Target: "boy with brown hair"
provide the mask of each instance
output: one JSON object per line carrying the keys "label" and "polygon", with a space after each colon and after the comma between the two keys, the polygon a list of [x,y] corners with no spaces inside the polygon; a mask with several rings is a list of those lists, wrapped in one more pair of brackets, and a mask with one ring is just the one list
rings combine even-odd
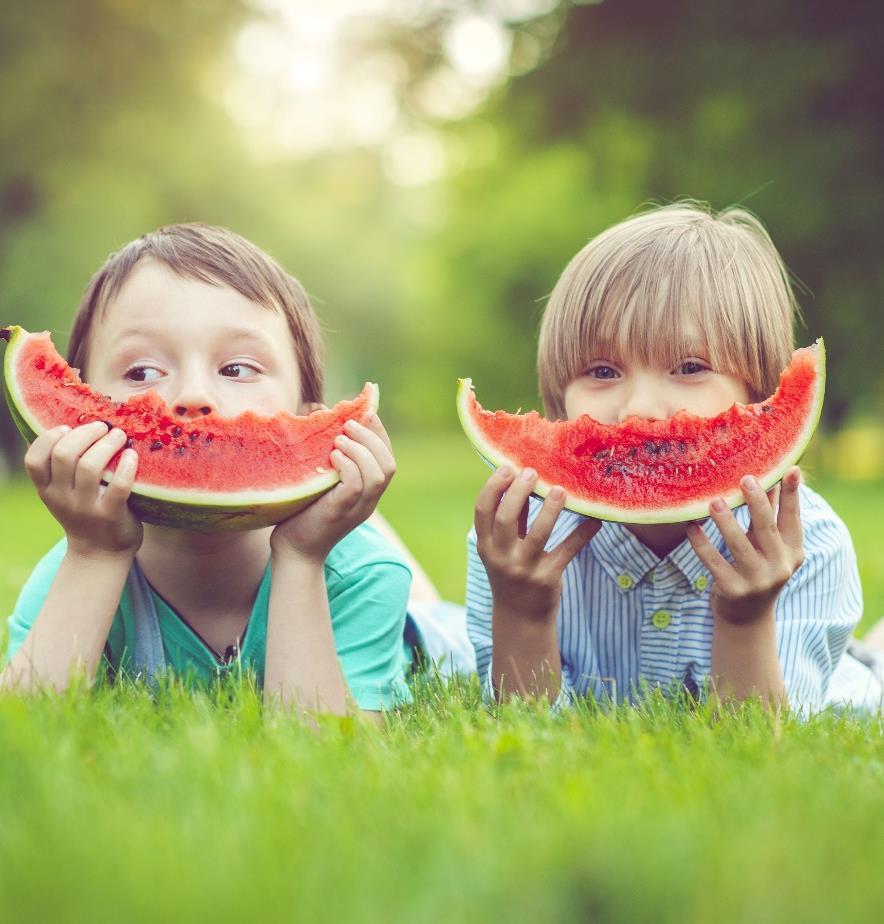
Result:
{"label": "boy with brown hair", "polygon": [[[108,461],[125,446],[126,434],[96,421],[76,428],[57,427],[34,440],[24,461],[41,499],[63,528],[66,537],[42,559],[23,588],[10,622],[8,659],[0,683],[30,690],[45,684],[62,690],[80,670],[91,680],[102,667],[152,676],[166,669],[205,681],[241,666],[254,671],[267,699],[302,713],[316,710],[344,714],[354,704],[373,716],[407,698],[403,636],[411,571],[396,546],[367,522],[396,469],[387,433],[376,414],[366,426],[349,420],[330,458],[341,482],[314,503],[275,527],[241,532],[201,533],[142,524],[126,504],[138,468],[136,453],[127,449],[106,489],[100,482]],[[113,254],[91,280],[74,322],[68,357],[91,386],[118,401],[154,388],[181,420],[210,413],[308,414],[323,401],[323,345],[318,321],[303,287],[262,250],[229,230],[202,224],[178,224],[144,235]]]}

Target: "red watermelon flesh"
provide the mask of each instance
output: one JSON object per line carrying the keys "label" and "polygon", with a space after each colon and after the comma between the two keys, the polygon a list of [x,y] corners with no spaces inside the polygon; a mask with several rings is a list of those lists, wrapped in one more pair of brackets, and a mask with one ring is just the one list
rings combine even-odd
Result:
{"label": "red watermelon flesh", "polygon": [[[329,460],[334,441],[348,419],[364,420],[377,409],[378,387],[369,383],[355,399],[338,402],[333,408],[299,416],[283,412],[268,417],[249,412],[228,419],[213,413],[194,419],[177,417],[155,392],[149,391],[120,404],[92,390],[55,350],[48,332],[30,334],[19,327],[0,329],[0,336],[9,341],[4,364],[4,379],[8,403],[21,433],[29,441],[52,427],[63,424],[75,427],[98,419],[123,430],[140,459],[130,505],[146,522],[202,530],[257,528],[283,520],[332,487],[340,479]],[[115,468],[119,454],[111,461],[106,476]]]}
{"label": "red watermelon flesh", "polygon": [[538,472],[536,493],[544,497],[555,484],[566,490],[566,508],[589,516],[630,523],[674,523],[707,516],[710,501],[721,496],[731,508],[745,502],[738,483],[744,475],[754,475],[766,491],[800,458],[816,427],[822,407],[825,379],[825,353],[822,339],[812,346],[795,351],[774,395],[764,401],[747,405],[736,404],[716,417],[703,418],[681,411],[665,421],[630,417],[616,425],[601,424],[587,415],[568,421],[550,421],[533,412],[522,414],[486,411],[477,403],[469,378],[459,382],[458,410],[463,428],[479,454],[494,466],[509,464],[517,470],[530,466]]}

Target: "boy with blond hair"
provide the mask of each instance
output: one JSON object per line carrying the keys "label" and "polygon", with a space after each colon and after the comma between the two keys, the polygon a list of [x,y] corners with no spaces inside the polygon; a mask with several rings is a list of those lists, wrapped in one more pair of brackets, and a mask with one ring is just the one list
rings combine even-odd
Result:
{"label": "boy with blond hair", "polygon": [[[746,505],[732,512],[721,498],[713,501],[704,523],[637,525],[595,521],[563,510],[564,492],[555,486],[543,503],[532,496],[536,472],[502,467],[489,478],[479,497],[468,547],[467,625],[489,696],[541,696],[560,703],[577,694],[633,703],[653,688],[744,699],[755,695],[772,704],[810,711],[833,701],[876,706],[883,690],[872,668],[845,654],[851,631],[861,617],[862,603],[854,550],[846,527],[823,499],[803,482],[796,466],[766,493],[748,471],[741,483]],[[783,262],[761,222],[741,208],[715,213],[695,203],[680,203],[639,214],[598,235],[571,260],[551,294],[539,335],[538,370],[545,411],[554,420],[587,415],[613,425],[631,415],[664,420],[680,410],[712,417],[734,404],[759,401],[773,393],[793,350],[793,327],[798,309]]]}

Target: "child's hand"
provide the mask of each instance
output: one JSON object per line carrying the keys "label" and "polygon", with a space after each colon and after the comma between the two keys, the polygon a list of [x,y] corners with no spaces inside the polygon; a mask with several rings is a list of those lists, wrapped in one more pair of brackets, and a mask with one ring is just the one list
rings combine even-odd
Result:
{"label": "child's hand", "polygon": [[295,515],[277,525],[271,536],[272,551],[296,556],[321,564],[336,543],[370,516],[395,473],[396,467],[389,438],[383,425],[377,415],[371,415],[367,427],[351,419],[344,424],[345,434],[336,438],[330,462],[341,476],[341,481],[327,493]]}
{"label": "child's hand", "polygon": [[125,444],[126,434],[120,429],[108,430],[107,425],[98,420],[75,428],[57,427],[39,436],[30,446],[25,456],[25,467],[43,502],[65,531],[69,550],[76,554],[91,556],[134,554],[141,545],[143,534],[142,524],[127,506],[137,467],[137,453],[126,449],[106,489],[102,488],[101,477],[110,460]]}
{"label": "child's hand", "polygon": [[600,521],[586,519],[550,552],[544,551],[555,523],[564,506],[565,492],[558,486],[550,491],[530,529],[527,529],[528,499],[537,480],[536,472],[525,468],[517,478],[509,466],[503,466],[489,478],[478,497],[475,510],[475,523],[478,553],[484,563],[493,594],[495,611],[521,615],[527,618],[553,618],[557,612],[564,569],[599,529]]}
{"label": "child's hand", "polygon": [[[697,555],[713,576],[712,599],[712,614],[732,624],[749,624],[764,616],[772,617],[774,604],[780,591],[802,563],[804,555],[798,491],[801,470],[794,466],[786,474],[780,485],[765,494],[754,478],[746,477],[741,483],[750,515],[750,529],[744,534],[732,512],[720,501],[714,501],[710,506],[711,517],[718,527],[734,560],[731,564],[715,549],[698,524],[688,524],[687,535]],[[778,500],[779,504],[776,517],[774,511]]]}

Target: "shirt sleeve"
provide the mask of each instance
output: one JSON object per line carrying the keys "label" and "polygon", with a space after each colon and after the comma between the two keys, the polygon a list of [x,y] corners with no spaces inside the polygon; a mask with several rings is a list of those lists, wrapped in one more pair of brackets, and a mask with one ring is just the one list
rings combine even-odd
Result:
{"label": "shirt sleeve", "polygon": [[[492,675],[492,621],[493,599],[486,571],[477,550],[476,533],[473,527],[467,536],[467,582],[466,591],[467,633],[476,653],[477,671],[482,685],[483,699],[490,704],[496,701]],[[576,694],[567,666],[563,661],[560,692],[550,708],[556,712],[571,705]]]}
{"label": "shirt sleeve", "polygon": [[802,489],[801,498],[804,539],[804,561],[780,594],[776,607],[776,620],[778,655],[790,704],[797,711],[806,715],[823,708],[831,678],[845,651],[851,632],[862,616],[862,596],[855,553],[847,527],[820,497],[807,489]]}
{"label": "shirt sleeve", "polygon": [[476,654],[477,670],[483,689],[483,698],[488,702],[493,702],[495,698],[491,677],[492,646],[492,594],[485,569],[477,550],[476,532],[473,527],[467,537],[467,561],[466,604],[467,634]]}
{"label": "shirt sleeve", "polygon": [[55,546],[39,561],[23,586],[7,625],[8,633],[6,655],[4,663],[9,663],[26,639],[42,608],[60,566],[66,550],[66,544],[63,539]]}
{"label": "shirt sleeve", "polygon": [[362,710],[385,710],[410,701],[410,692],[405,682],[406,663],[403,636],[411,573],[403,563],[374,560],[346,573],[331,570],[328,575],[328,597],[338,658],[351,694]]}

